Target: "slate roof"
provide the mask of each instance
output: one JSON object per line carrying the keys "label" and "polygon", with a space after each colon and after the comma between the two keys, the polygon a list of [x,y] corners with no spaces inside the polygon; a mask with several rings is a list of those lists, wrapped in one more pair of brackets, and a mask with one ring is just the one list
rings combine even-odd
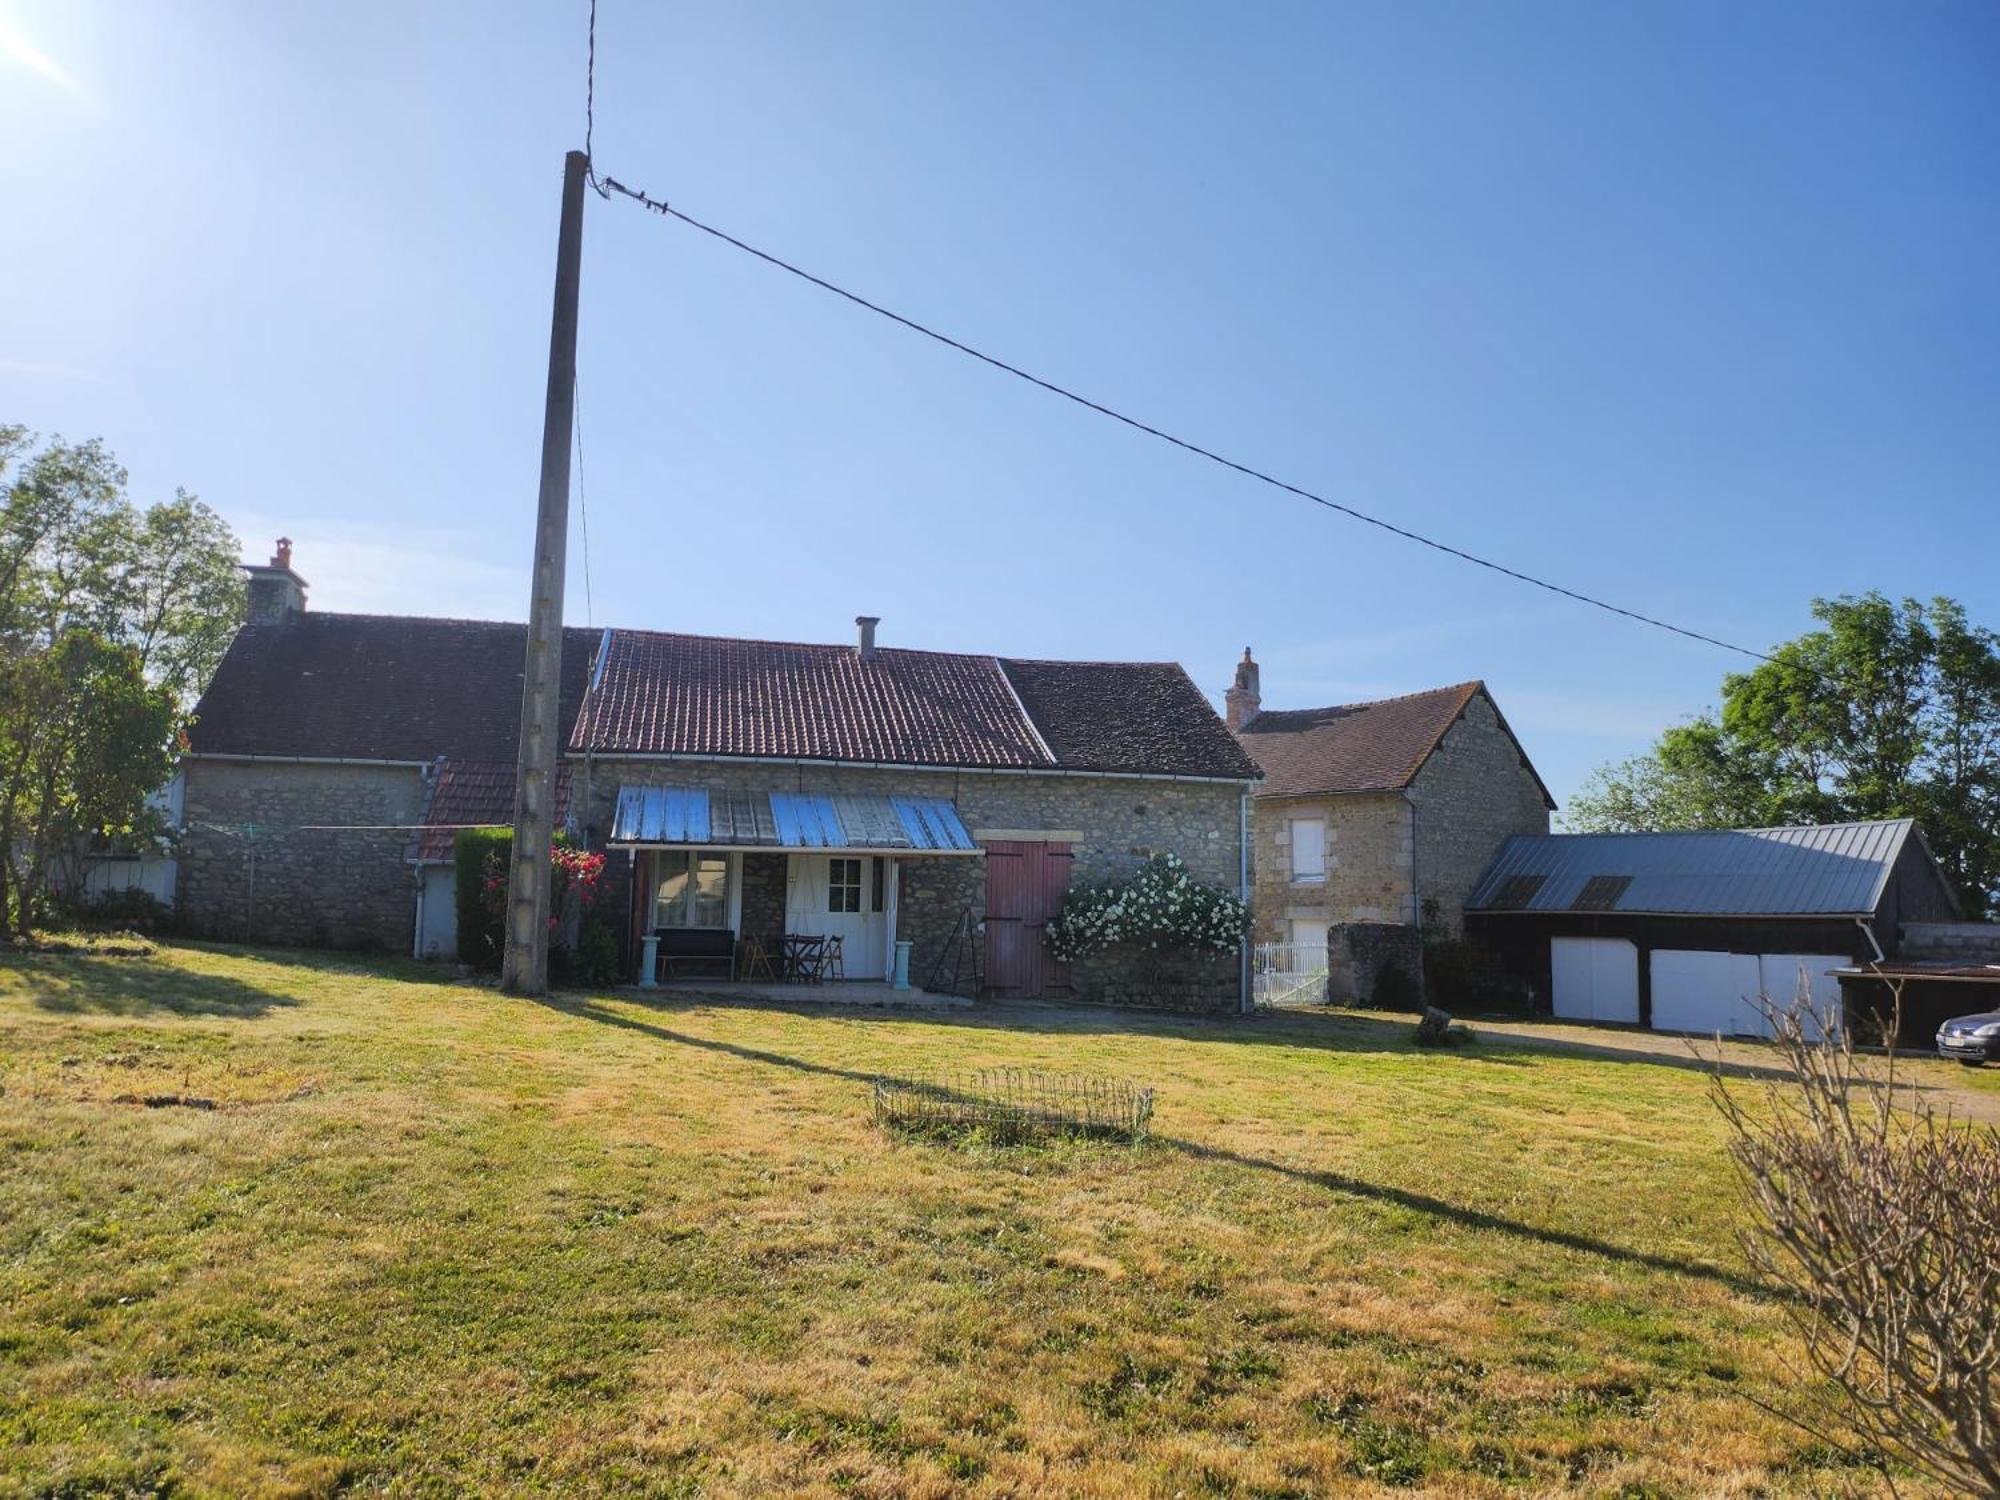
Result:
{"label": "slate roof", "polygon": [[1482,694],[1492,701],[1482,682],[1477,680],[1394,698],[1311,709],[1266,711],[1255,714],[1237,733],[1237,738],[1265,775],[1258,796],[1294,796],[1391,791],[1405,789],[1471,701]]}
{"label": "slate roof", "polygon": [[[474,826],[504,826],[512,823],[517,780],[517,764],[511,759],[504,761],[444,761],[439,764],[421,816],[421,825],[409,857],[421,862],[442,862],[452,860],[458,828]],[[553,817],[558,830],[566,821],[571,783],[571,767],[562,763],[557,769]]]}
{"label": "slate roof", "polygon": [[865,660],[854,648],[621,630],[608,632],[603,665],[570,741],[572,752],[780,758],[963,768],[1066,769],[1253,779],[1257,773],[1206,700],[1178,665],[1155,663],[1054,663],[882,647]]}
{"label": "slate roof", "polygon": [[[1604,834],[1516,835],[1505,843],[1465,904],[1468,911],[1562,912],[1580,910],[1673,915],[1742,916],[1871,916],[1876,912],[1896,862],[1915,834],[1911,819],[1899,819],[1828,825],[1753,829]],[[1610,903],[1581,904],[1590,882],[1609,883],[1616,877],[1624,879]]]}
{"label": "slate roof", "polygon": [[[518,750],[526,628],[519,624],[310,611],[243,627],[231,645],[197,708],[189,739],[196,753],[431,762],[438,757],[511,763]],[[566,736],[584,695],[596,632],[572,628],[564,632],[560,733]]]}

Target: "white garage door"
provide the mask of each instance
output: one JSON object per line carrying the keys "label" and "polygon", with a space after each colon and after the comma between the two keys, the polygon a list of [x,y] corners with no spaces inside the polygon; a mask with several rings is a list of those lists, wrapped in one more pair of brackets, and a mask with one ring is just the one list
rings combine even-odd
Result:
{"label": "white garage door", "polygon": [[[1839,981],[1828,971],[1853,965],[1847,955],[1765,954],[1759,956],[1762,991],[1777,1011],[1790,1011],[1800,1004],[1801,970],[1809,988],[1810,1002],[1802,1016],[1809,1039],[1820,1039],[1823,1031],[1838,1032],[1841,1022]],[[1772,1035],[1770,1020],[1759,1007],[1738,1030],[1757,1035]]]}
{"label": "white garage door", "polygon": [[1755,1001],[1762,983],[1759,961],[1756,955],[1719,952],[1657,949],[1651,955],[1652,1024],[1655,1029],[1703,1034],[1738,1034],[1740,1016],[1755,1016]]}
{"label": "white garage door", "polygon": [[1637,1023],[1639,1019],[1637,950],[1634,944],[1624,939],[1551,938],[1552,1011],[1559,1018]]}

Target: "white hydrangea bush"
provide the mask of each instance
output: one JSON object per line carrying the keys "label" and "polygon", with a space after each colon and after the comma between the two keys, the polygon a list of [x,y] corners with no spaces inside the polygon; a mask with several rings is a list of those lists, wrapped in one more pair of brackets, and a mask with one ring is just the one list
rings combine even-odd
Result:
{"label": "white hydrangea bush", "polygon": [[1123,943],[1148,950],[1175,949],[1236,953],[1248,929],[1248,907],[1235,893],[1194,880],[1183,860],[1171,853],[1151,857],[1132,877],[1075,887],[1067,894],[1060,914],[1047,925],[1046,934],[1053,955],[1066,963]]}

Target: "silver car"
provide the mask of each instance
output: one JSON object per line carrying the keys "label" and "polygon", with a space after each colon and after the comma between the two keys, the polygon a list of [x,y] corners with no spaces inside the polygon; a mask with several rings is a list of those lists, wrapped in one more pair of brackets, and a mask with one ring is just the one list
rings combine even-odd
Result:
{"label": "silver car", "polygon": [[1937,1051],[1941,1057],[1954,1059],[1967,1066],[1976,1066],[1989,1061],[2000,1061],[2000,1011],[1958,1017],[1947,1021],[1939,1029],[1936,1038]]}

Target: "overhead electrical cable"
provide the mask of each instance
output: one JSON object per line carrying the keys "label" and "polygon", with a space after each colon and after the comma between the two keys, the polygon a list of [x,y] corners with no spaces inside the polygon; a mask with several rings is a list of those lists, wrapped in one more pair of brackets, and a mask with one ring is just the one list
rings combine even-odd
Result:
{"label": "overhead electrical cable", "polygon": [[[589,180],[602,197],[621,196],[662,217],[673,219],[786,273],[946,347],[1086,409],[1233,472],[1424,547],[1572,601],[1694,641],[1757,660],[1777,663],[1773,655],[1649,615],[1509,566],[1390,521],[1188,440],[1020,367],[867,298],[672,206],[666,201],[608,175],[598,176],[592,163]],[[591,0],[586,103],[586,155],[594,122],[595,0]]]}

